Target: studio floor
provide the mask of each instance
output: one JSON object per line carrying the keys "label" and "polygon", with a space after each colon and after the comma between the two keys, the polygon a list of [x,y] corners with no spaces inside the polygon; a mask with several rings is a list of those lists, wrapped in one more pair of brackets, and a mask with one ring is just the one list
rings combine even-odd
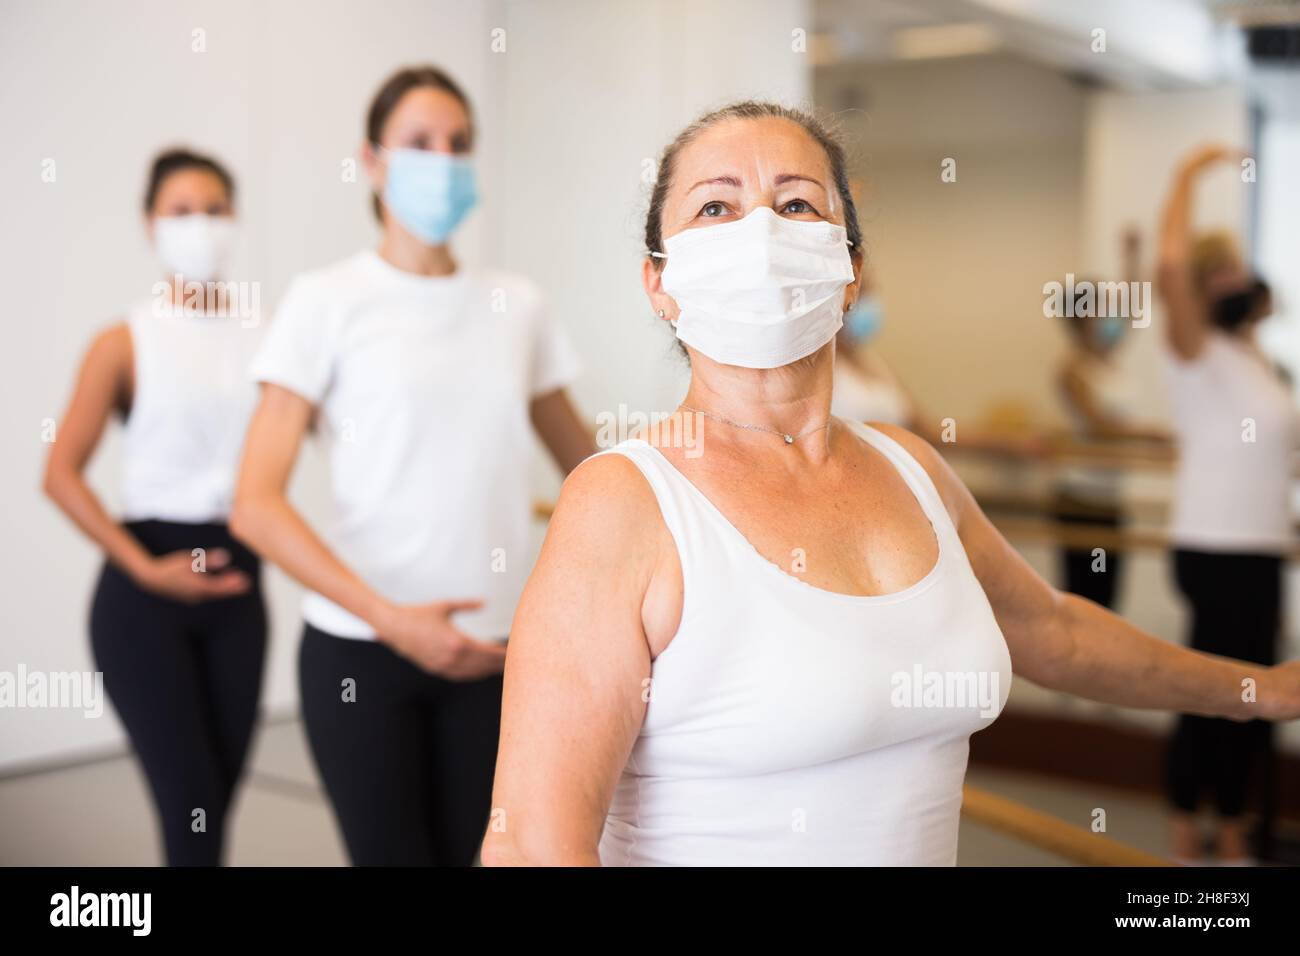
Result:
{"label": "studio floor", "polygon": [[[122,754],[72,766],[0,778],[0,865],[155,865],[161,858],[144,782],[130,757]],[[229,863],[240,866],[289,865],[338,866],[347,861],[328,805],[312,767],[299,720],[283,719],[265,723],[258,734],[250,769],[232,819]],[[1163,854],[1166,848],[1163,805],[1157,800],[1121,791],[1105,791],[1058,779],[971,767],[967,782],[1086,827],[1094,807],[1105,807],[1110,837],[1152,853]],[[1067,861],[1025,845],[964,819],[960,835],[959,866],[1036,866],[1069,865]]]}

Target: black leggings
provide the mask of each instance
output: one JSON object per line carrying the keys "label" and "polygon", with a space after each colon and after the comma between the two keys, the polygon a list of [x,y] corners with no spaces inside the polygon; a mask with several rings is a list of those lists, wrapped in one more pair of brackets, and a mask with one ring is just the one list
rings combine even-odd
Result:
{"label": "black leggings", "polygon": [[[1197,650],[1267,665],[1273,665],[1281,620],[1283,560],[1273,555],[1218,553],[1177,550],[1172,553],[1176,583],[1191,607],[1190,646]],[[1219,816],[1232,819],[1244,813],[1251,776],[1260,769],[1271,769],[1272,723],[1260,719],[1246,722],[1181,714],[1167,754],[1167,792],[1173,806],[1194,813],[1204,792],[1212,793]]]}
{"label": "black leggings", "polygon": [[487,826],[500,724],[502,675],[469,682],[451,681],[429,674],[376,641],[336,637],[307,624],[299,656],[300,693],[309,742],[354,865],[471,866]]}
{"label": "black leggings", "polygon": [[126,729],[152,791],[169,866],[221,864],[226,816],[247,754],[258,703],[266,638],[266,617],[255,556],[231,537],[225,525],[138,521],[125,525],[154,556],[179,550],[224,548],[231,553],[233,564],[251,576],[252,588],[241,595],[189,605],[147,593],[114,566],[105,564],[93,600],[90,619],[91,647],[108,693]]}
{"label": "black leggings", "polygon": [[[1091,549],[1066,548],[1059,551],[1060,574],[1064,590],[1091,600],[1105,608],[1114,608],[1117,597],[1118,584],[1124,562],[1123,553],[1108,547],[1105,551],[1105,570],[1093,570],[1095,559]],[[1098,528],[1113,532],[1122,529],[1123,515],[1118,510],[1080,504],[1077,500],[1063,495],[1057,499],[1055,518],[1075,530]]]}

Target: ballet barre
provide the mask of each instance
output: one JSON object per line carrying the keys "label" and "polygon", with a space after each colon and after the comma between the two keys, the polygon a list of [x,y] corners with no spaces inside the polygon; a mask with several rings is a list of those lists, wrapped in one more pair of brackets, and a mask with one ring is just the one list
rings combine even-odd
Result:
{"label": "ballet barre", "polygon": [[[944,455],[952,453],[965,457],[980,457],[990,461],[1040,465],[1046,467],[1086,465],[1117,470],[1170,470],[1177,461],[1177,451],[1173,445],[1147,442],[1103,441],[1083,441],[1069,437],[1050,435],[1043,439],[1040,447],[1031,449],[1027,436],[1010,433],[1004,436],[1005,447],[992,447],[986,442],[964,445],[959,441],[934,445]],[[1017,440],[1026,444],[1023,448],[1016,447]]]}
{"label": "ballet barre", "polygon": [[1105,835],[1069,823],[1020,803],[966,784],[963,789],[962,815],[967,819],[1025,843],[1085,866],[1165,867],[1177,865],[1171,861],[1124,844]]}
{"label": "ballet barre", "polygon": [[[990,514],[990,518],[998,529],[1007,539],[1016,543],[1056,545],[1081,550],[1103,549],[1110,552],[1138,551],[1167,552],[1172,546],[1165,534],[1152,530],[1118,530],[1101,526],[1093,526],[1027,517]],[[1284,555],[1289,560],[1300,560],[1300,546],[1296,546]]]}

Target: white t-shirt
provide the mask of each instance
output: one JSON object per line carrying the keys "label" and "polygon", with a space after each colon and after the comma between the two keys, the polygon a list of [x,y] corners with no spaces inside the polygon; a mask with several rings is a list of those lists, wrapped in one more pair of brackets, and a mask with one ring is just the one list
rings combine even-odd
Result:
{"label": "white t-shirt", "polygon": [[[1089,354],[1074,368],[1085,379],[1092,398],[1108,418],[1121,421],[1130,420],[1141,406],[1134,378],[1116,361]],[[1060,489],[1073,498],[1103,506],[1119,506],[1123,486],[1123,475],[1118,467],[1072,465],[1061,470]],[[1073,401],[1065,395],[1065,407],[1077,440],[1087,440],[1090,436],[1090,424]]]}
{"label": "white t-shirt", "polygon": [[1198,357],[1188,362],[1171,355],[1169,361],[1174,423],[1180,450],[1170,535],[1173,544],[1193,550],[1270,553],[1283,551],[1295,544],[1290,499],[1292,455],[1300,439],[1300,413],[1288,389],[1262,356],[1226,334],[1213,332]]}
{"label": "white t-shirt", "polygon": [[[370,250],[327,268],[297,277],[288,289],[252,367],[253,378],[292,390],[318,407],[318,430],[330,459],[333,519],[324,536],[336,555],[377,592],[397,603],[421,603],[447,599],[483,599],[483,608],[455,615],[456,626],[482,639],[505,639],[529,568],[531,439],[529,400],[567,385],[579,369],[576,353],[565,333],[548,317],[540,291],[525,278],[504,273],[461,271],[449,277],[424,277],[398,270]],[[374,639],[372,627],[324,597],[310,592],[303,601],[304,618],[317,628],[340,637]]]}

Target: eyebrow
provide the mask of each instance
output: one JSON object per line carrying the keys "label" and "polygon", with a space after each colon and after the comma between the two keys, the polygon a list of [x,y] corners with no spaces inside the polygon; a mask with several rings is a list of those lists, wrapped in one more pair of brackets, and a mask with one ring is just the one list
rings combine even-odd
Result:
{"label": "eyebrow", "polygon": [[799,174],[780,174],[775,178],[774,183],[779,186],[792,181],[803,181],[811,183],[821,188],[825,188],[819,181],[811,177]]}
{"label": "eyebrow", "polygon": [[[701,186],[712,185],[724,185],[739,188],[742,184],[737,177],[730,175],[723,175],[698,182],[688,189],[688,194]],[[784,173],[775,177],[774,183],[779,186],[794,181],[803,181],[811,183],[821,188],[826,188],[817,180],[809,176],[798,174]]]}
{"label": "eyebrow", "polygon": [[688,191],[688,193],[702,186],[711,185],[726,185],[738,188],[742,185],[737,177],[729,175],[725,175],[700,181],[693,185]]}

